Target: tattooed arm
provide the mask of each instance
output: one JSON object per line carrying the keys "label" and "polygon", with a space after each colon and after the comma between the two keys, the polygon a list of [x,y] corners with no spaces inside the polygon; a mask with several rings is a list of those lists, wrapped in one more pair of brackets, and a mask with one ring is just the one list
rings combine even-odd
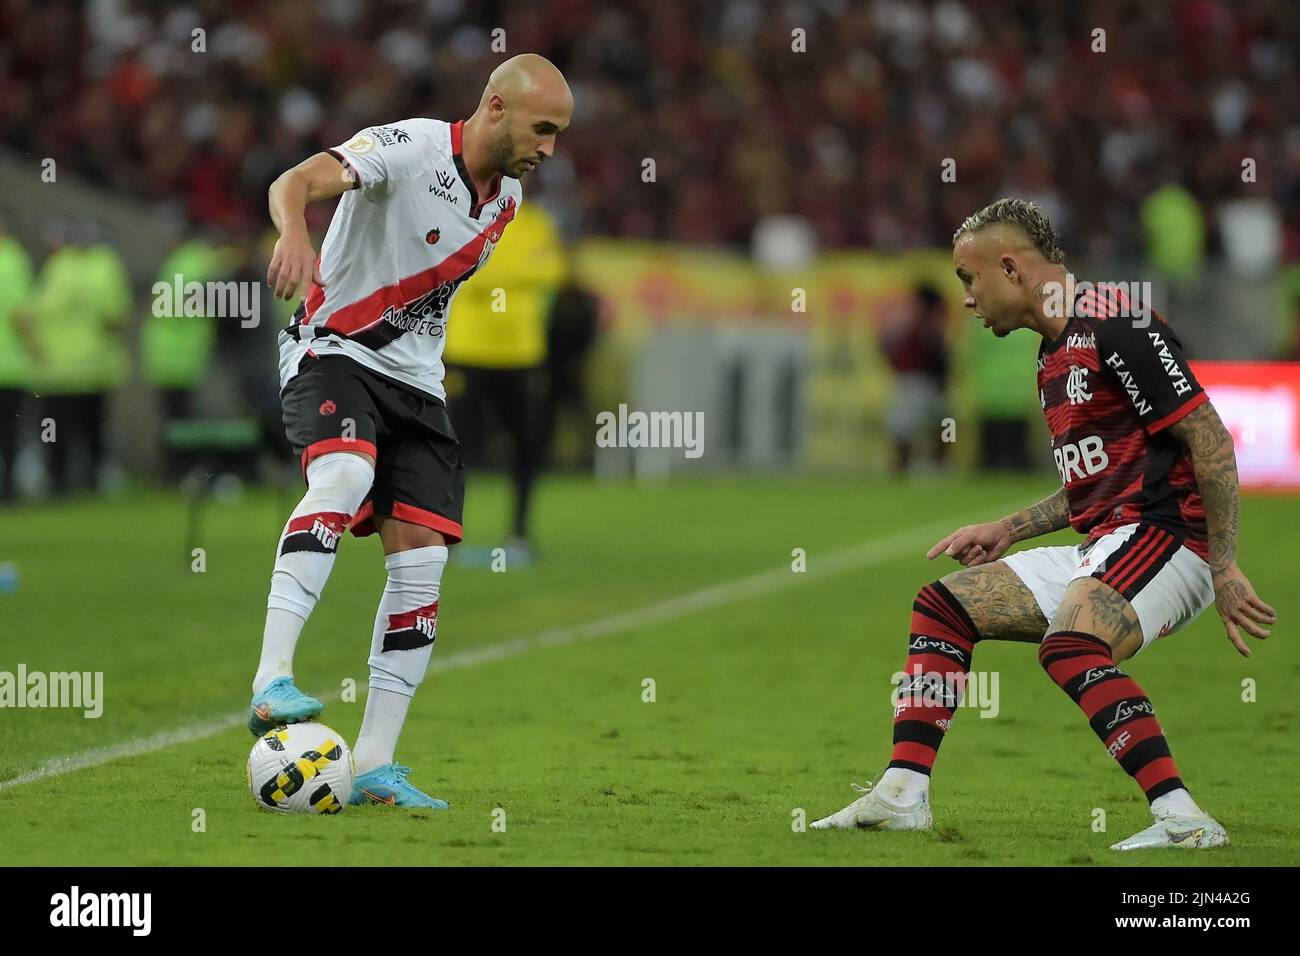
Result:
{"label": "tattooed arm", "polygon": [[1014,543],[1069,527],[1069,507],[1064,486],[1053,494],[1028,508],[1002,519],[999,523],[1010,535],[1012,544]]}
{"label": "tattooed arm", "polygon": [[995,561],[1014,543],[1065,528],[1069,523],[1069,509],[1064,487],[1057,492],[1028,508],[997,521],[962,527],[937,543],[927,554],[928,559],[943,553],[955,558],[967,567]]}
{"label": "tattooed arm", "polygon": [[1242,639],[1239,628],[1258,638],[1267,638],[1270,632],[1263,627],[1277,622],[1275,612],[1257,596],[1249,581],[1237,566],[1236,547],[1240,515],[1238,477],[1232,439],[1210,402],[1205,402],[1169,427],[1169,433],[1189,448],[1199,492],[1204,503],[1209,537],[1209,559],[1218,610],[1230,640],[1243,656],[1252,654]]}

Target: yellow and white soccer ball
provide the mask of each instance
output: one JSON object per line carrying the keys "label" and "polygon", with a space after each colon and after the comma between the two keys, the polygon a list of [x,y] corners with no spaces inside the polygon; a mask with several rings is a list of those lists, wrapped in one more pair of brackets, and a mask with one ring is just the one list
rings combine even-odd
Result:
{"label": "yellow and white soccer ball", "polygon": [[251,793],[259,806],[265,809],[288,813],[334,814],[346,808],[352,789],[354,767],[352,754],[344,738],[330,727],[317,722],[303,722],[276,728],[259,738],[252,748],[247,765],[247,777]]}

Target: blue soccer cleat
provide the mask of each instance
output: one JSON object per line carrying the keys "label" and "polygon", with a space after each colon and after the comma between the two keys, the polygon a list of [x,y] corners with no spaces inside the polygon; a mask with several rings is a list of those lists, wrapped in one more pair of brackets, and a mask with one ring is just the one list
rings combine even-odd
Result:
{"label": "blue soccer cleat", "polygon": [[406,778],[412,769],[397,763],[380,766],[357,776],[354,780],[353,790],[349,800],[349,805],[382,804],[409,808],[450,809],[446,801],[429,796],[408,782]]}
{"label": "blue soccer cleat", "polygon": [[311,720],[317,717],[323,709],[323,704],[318,700],[303,693],[295,686],[291,677],[283,676],[272,681],[258,694],[254,696],[250,705],[248,728],[255,737],[260,737],[277,726]]}

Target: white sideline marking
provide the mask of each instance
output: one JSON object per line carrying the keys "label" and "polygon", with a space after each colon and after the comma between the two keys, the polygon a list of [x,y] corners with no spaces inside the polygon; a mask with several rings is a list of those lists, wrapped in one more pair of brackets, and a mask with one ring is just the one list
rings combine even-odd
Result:
{"label": "white sideline marking", "polygon": [[[564,646],[598,639],[636,628],[723,606],[748,596],[790,588],[807,579],[834,575],[879,564],[933,543],[957,526],[950,521],[898,533],[820,555],[809,555],[806,572],[794,574],[789,565],[687,593],[646,606],[583,624],[555,627],[528,636],[432,658],[427,674],[443,673],[512,658],[540,648]],[[0,782],[0,791],[207,738],[246,725],[246,714],[238,714],[56,758],[29,772]],[[324,702],[340,699],[341,691],[313,695]]]}

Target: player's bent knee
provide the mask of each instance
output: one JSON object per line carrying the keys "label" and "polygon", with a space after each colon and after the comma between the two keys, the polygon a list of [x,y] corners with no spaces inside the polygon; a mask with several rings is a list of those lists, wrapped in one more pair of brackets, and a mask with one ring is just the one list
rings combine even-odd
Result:
{"label": "player's bent knee", "polygon": [[918,637],[930,638],[953,643],[963,651],[962,656],[968,657],[973,645],[982,638],[979,630],[961,601],[943,581],[939,580],[920,588],[914,601],[910,645],[915,652]]}
{"label": "player's bent knee", "polygon": [[306,476],[309,492],[335,493],[349,498],[356,497],[358,506],[373,484],[375,472],[373,460],[370,456],[348,452],[330,452],[314,459],[307,465]]}

